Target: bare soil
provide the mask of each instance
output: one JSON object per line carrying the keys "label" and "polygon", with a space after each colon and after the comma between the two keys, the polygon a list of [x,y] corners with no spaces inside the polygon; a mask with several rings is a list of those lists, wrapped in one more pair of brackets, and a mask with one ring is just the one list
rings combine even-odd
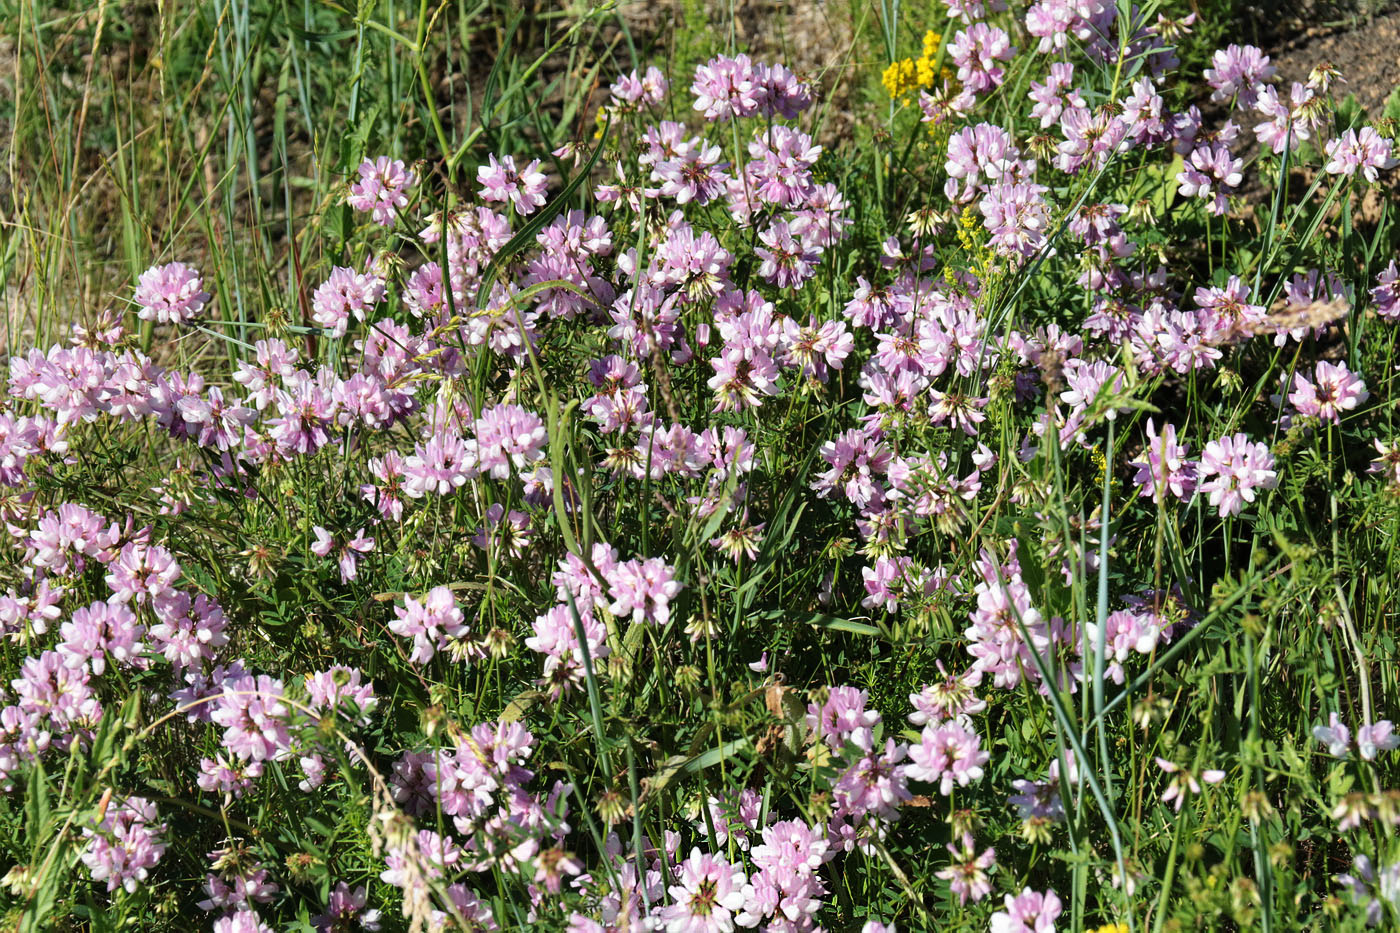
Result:
{"label": "bare soil", "polygon": [[1387,99],[1400,85],[1400,12],[1390,3],[1390,11],[1354,25],[1312,25],[1287,38],[1276,39],[1276,44],[1264,45],[1284,82],[1306,82],[1309,72],[1318,65],[1329,64],[1339,69],[1345,82],[1335,93],[1339,100],[1352,93],[1371,117],[1379,116]]}

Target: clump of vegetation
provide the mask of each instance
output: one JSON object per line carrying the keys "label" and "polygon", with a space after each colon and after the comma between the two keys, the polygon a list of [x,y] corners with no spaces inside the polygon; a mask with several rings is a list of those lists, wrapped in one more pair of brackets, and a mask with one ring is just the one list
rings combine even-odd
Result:
{"label": "clump of vegetation", "polygon": [[[1345,929],[1400,920],[1393,615],[1400,463],[1393,402],[1399,310],[1395,121],[1338,101],[1334,68],[1285,87],[1259,47],[1191,47],[1197,17],[1154,5],[949,0],[916,13],[854,11],[852,46],[885,58],[819,74],[743,48],[738,32],[686,23],[651,45],[608,7],[535,16],[492,7],[224,8],[121,21],[109,10],[52,19],[23,4],[13,47],[22,76],[87,43],[84,79],[13,101],[15,137],[47,127],[33,184],[11,188],[2,274],[26,311],[12,318],[0,461],[7,548],[0,556],[0,904],[7,929],[422,930],[1026,930]],[[117,43],[145,94],[103,93],[99,57]],[[847,115],[852,131],[831,135],[823,101],[838,81],[861,82]],[[83,177],[115,204],[84,230]]]}

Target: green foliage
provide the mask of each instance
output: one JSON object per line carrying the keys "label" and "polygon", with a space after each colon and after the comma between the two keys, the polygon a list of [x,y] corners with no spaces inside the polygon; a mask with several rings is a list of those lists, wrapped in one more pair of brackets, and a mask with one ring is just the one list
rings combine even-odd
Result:
{"label": "green foliage", "polygon": [[[732,562],[710,546],[733,516],[694,509],[695,489],[673,475],[633,483],[596,469],[612,442],[580,414],[582,364],[608,351],[594,329],[552,328],[514,373],[493,372],[480,356],[459,384],[415,386],[420,403],[514,399],[547,419],[551,496],[528,505],[505,483],[431,500],[377,540],[351,580],[311,550],[316,528],[367,528],[376,516],[359,492],[371,438],[348,427],[318,454],[257,468],[252,495],[200,484],[217,463],[144,424],[74,426],[76,458],[52,458],[33,477],[37,503],[81,502],[111,517],[132,513],[180,562],[190,591],[215,596],[233,624],[228,656],[287,679],[298,742],[325,752],[330,780],[311,796],[293,759],[267,762],[265,777],[238,800],[200,790],[192,777],[224,748],[204,726],[147,702],[169,691],[170,668],[129,668],[86,737],[26,764],[22,783],[0,799],[1,929],[190,930],[210,851],[275,869],[280,929],[306,930],[338,881],[365,887],[393,930],[408,904],[380,875],[397,810],[387,777],[405,751],[451,745],[482,721],[529,722],[540,784],[565,783],[573,849],[595,866],[613,830],[628,848],[678,828],[718,845],[707,799],[741,786],[759,790],[765,812],[821,821],[844,753],[810,739],[805,715],[836,683],[860,686],[883,719],[876,739],[918,740],[905,724],[912,694],[967,666],[968,586],[904,592],[897,614],[864,604],[862,568],[897,553],[966,582],[1013,543],[1036,610],[1078,636],[1134,595],[1151,590],[1184,624],[1115,681],[1092,646],[1072,657],[1091,676],[1073,689],[1053,653],[1011,689],[980,688],[986,776],[975,788],[917,796],[890,838],[842,856],[824,919],[831,930],[892,917],[904,928],[985,929],[1003,894],[1055,887],[1074,931],[1131,920],[1137,929],[1362,929],[1361,913],[1333,893],[1355,855],[1395,860],[1397,762],[1329,759],[1311,735],[1332,711],[1354,724],[1396,714],[1395,621],[1400,494],[1367,472],[1371,438],[1394,438],[1395,330],[1368,312],[1366,296],[1398,245],[1392,206],[1364,215],[1351,183],[1294,177],[1287,160],[1262,155],[1258,173],[1280,193],[1214,218],[1177,193],[1183,163],[1132,153],[1056,183],[1050,243],[1061,255],[1014,266],[997,257],[977,214],[943,198],[948,134],[884,92],[879,75],[890,61],[917,54],[925,28],[955,29],[938,3],[831,6],[853,29],[825,78],[849,93],[851,113],[814,116],[812,131],[849,118],[849,133],[825,140],[816,180],[836,183],[850,206],[850,241],[803,291],[774,296],[779,314],[837,321],[859,277],[878,278],[885,238],[940,245],[947,281],[976,281],[979,314],[997,330],[1080,329],[1093,308],[1066,224],[1080,205],[1126,204],[1140,254],[1196,287],[1243,277],[1269,307],[1295,271],[1336,269],[1357,303],[1325,345],[1385,401],[1334,426],[1301,419],[1283,429],[1272,393],[1301,369],[1297,345],[1261,341],[1188,378],[1144,374],[1125,347],[1122,390],[1087,410],[1084,445],[1040,438],[1037,456],[1018,457],[1035,416],[1015,386],[1052,401],[1064,374],[1020,366],[1009,351],[992,373],[981,440],[998,460],[986,487],[925,526],[859,540],[850,501],[810,496],[823,444],[853,424],[862,391],[854,366],[722,426],[743,425],[759,454],[745,500],[764,527],[754,557]],[[55,9],[17,0],[0,8],[15,70],[1,116],[10,133],[0,252],[9,356],[63,340],[154,263],[195,256],[224,318],[181,331],[144,325],[135,343],[171,369],[200,369],[224,386],[252,342],[279,333],[318,363],[346,366],[356,350],[311,323],[310,294],[332,268],[383,260],[380,233],[342,201],[359,160],[389,151],[418,167],[413,217],[467,203],[487,153],[539,154],[553,177],[552,200],[498,252],[462,317],[483,309],[556,213],[581,207],[639,129],[596,118],[613,74],[663,62],[676,92],[669,117],[684,121],[694,66],[745,44],[708,3],[683,0],[664,34],[642,37],[612,4],[540,8],[499,1],[341,4],[264,0]],[[604,538],[628,556],[666,556],[687,585],[666,628],[608,616],[608,657],[588,658],[585,685],[560,701],[539,684],[539,658],[520,646],[557,595],[551,573]],[[1281,479],[1240,518],[1222,518],[1201,499],[1172,511],[1137,496],[1132,480],[1149,416],[1211,439],[1240,431],[1270,443]],[[78,855],[112,803],[114,785],[159,803],[174,870],[131,892],[90,883]],[[387,627],[394,605],[446,584],[489,649],[470,663],[440,657],[425,667]],[[379,713],[363,728],[308,710],[301,675],[351,663],[375,684]],[[964,906],[939,877],[948,846],[970,829],[999,847],[993,899]],[[967,474],[975,443],[925,412],[876,411],[899,450],[945,454]],[[708,367],[665,368],[646,373],[671,421],[699,425],[712,418]],[[1062,820],[1021,819],[1006,801],[1011,787],[1076,762],[1082,779],[1056,788]],[[490,506],[529,508],[537,540],[522,554],[471,543]],[[529,926],[516,876],[498,863],[472,881],[504,929]],[[1227,36],[1238,5],[1208,4],[1179,54],[1193,74]],[[751,236],[714,207],[707,214],[743,285],[757,285]],[[986,119],[1016,120],[1040,62],[1015,59]],[[1157,756],[1224,782],[1173,808]],[[0,644],[6,683],[33,648],[18,637]],[[1122,97],[1122,74],[1092,74],[1098,104]],[[96,565],[76,578],[73,598],[106,598]],[[1331,114],[1338,130],[1366,122],[1351,97]],[[26,579],[22,549],[0,563],[7,586]],[[513,311],[548,289],[579,289],[552,279],[517,292]],[[1337,829],[1345,807],[1368,815],[1359,829]],[[387,262],[398,295],[407,248]],[[580,159],[550,154],[572,140]],[[919,216],[938,229],[909,237]],[[1400,92],[1382,117],[1400,121]]]}

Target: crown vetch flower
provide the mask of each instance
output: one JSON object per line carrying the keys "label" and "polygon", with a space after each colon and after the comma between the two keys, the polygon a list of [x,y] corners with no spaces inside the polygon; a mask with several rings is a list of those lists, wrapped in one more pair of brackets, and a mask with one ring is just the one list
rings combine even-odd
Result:
{"label": "crown vetch flower", "polygon": [[734,916],[744,908],[746,875],[740,868],[719,857],[703,852],[697,846],[678,867],[677,882],[668,889],[672,902],[657,913],[667,933],[731,933],[734,929]]}
{"label": "crown vetch flower", "polygon": [[96,825],[83,827],[82,834],[87,842],[81,856],[94,881],[105,882],[109,892],[120,888],[132,893],[149,875],[149,871],[160,861],[167,848],[163,838],[165,826],[159,822],[155,804],[141,796],[111,799]]}
{"label": "crown vetch flower", "polygon": [[374,223],[385,227],[392,226],[399,211],[408,205],[408,191],[417,181],[416,174],[401,161],[384,156],[379,156],[373,160],[364,159],[357,169],[359,179],[352,183],[346,201],[349,206],[358,211],[371,213]]}
{"label": "crown vetch flower", "polygon": [[141,274],[133,299],[138,307],[138,318],[159,323],[183,323],[198,316],[212,296],[203,290],[201,277],[197,271],[181,262],[173,262],[165,265],[152,267]]}
{"label": "crown vetch flower", "polygon": [[1288,398],[1300,415],[1314,417],[1339,425],[1341,412],[1353,410],[1369,397],[1364,381],[1357,375],[1349,370],[1344,362],[1332,363],[1322,360],[1315,363],[1313,379],[1309,380],[1303,373],[1294,372],[1294,390]]}
{"label": "crown vetch flower", "polygon": [[511,203],[519,214],[527,216],[546,203],[547,176],[539,170],[541,160],[535,159],[518,169],[514,158],[508,155],[499,158],[491,153],[488,165],[479,166],[477,172],[478,181],[481,185],[480,194],[485,201]]}
{"label": "crown vetch flower", "polygon": [[1200,464],[1201,483],[1198,489],[1208,495],[1211,505],[1218,507],[1221,517],[1239,514],[1246,503],[1254,502],[1257,488],[1272,489],[1277,485],[1277,473],[1273,470],[1274,460],[1266,444],[1250,442],[1246,434],[1239,433],[1207,443]]}

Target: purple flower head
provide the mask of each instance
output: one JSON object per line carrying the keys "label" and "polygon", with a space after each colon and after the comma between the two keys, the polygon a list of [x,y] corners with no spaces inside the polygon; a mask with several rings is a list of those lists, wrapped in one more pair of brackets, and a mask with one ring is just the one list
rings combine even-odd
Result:
{"label": "purple flower head", "polygon": [[915,710],[908,717],[910,723],[920,726],[929,725],[938,725],[946,721],[968,716],[985,711],[988,703],[976,696],[975,689],[981,684],[982,673],[973,667],[960,674],[948,674],[941,661],[937,664],[944,680],[925,685],[918,694],[911,694],[909,698]]}
{"label": "purple flower head", "polygon": [[319,933],[352,933],[356,928],[372,933],[380,929],[379,919],[381,913],[376,909],[365,910],[368,900],[367,889],[363,884],[352,889],[345,881],[339,881],[330,894],[325,913],[312,919],[312,924]]}
{"label": "purple flower head", "polygon": [[1257,488],[1270,489],[1277,485],[1277,473],[1273,470],[1274,460],[1265,443],[1251,443],[1246,434],[1240,433],[1207,443],[1200,464],[1201,481],[1199,490],[1208,494],[1211,505],[1218,507],[1221,516],[1239,515],[1245,503],[1254,502]]}
{"label": "purple flower head", "polygon": [[948,881],[952,892],[957,895],[961,904],[965,905],[969,899],[976,903],[991,893],[990,873],[995,868],[996,856],[995,850],[989,847],[978,853],[970,833],[964,833],[958,844],[949,843],[946,847],[952,857],[949,866],[935,873],[936,877]]}
{"label": "purple flower head", "polygon": [[365,529],[361,528],[352,536],[341,542],[336,541],[327,529],[316,525],[313,530],[316,539],[310,548],[312,553],[321,557],[336,555],[342,583],[357,579],[358,572],[358,561],[360,556],[372,552],[376,544],[375,539],[365,535]]}
{"label": "purple flower head", "polygon": [[670,613],[669,604],[680,592],[684,585],[674,579],[674,570],[659,557],[644,560],[634,559],[619,563],[607,576],[611,602],[610,610],[615,616],[624,617],[630,616],[636,623],[644,621],[663,626],[669,621]]}
{"label": "purple flower head", "polygon": [[1254,108],[1267,120],[1255,125],[1254,130],[1260,144],[1268,147],[1276,154],[1297,148],[1300,142],[1308,141],[1321,129],[1320,118],[1323,111],[1314,92],[1303,84],[1294,81],[1287,99],[1281,99],[1277,90],[1271,86],[1263,86]]}
{"label": "purple flower head", "polygon": [[691,90],[695,97],[693,108],[710,121],[722,121],[737,117],[747,117],[757,113],[766,96],[766,90],[761,82],[760,76],[747,55],[742,53],[734,57],[719,56],[697,67]]}
{"label": "purple flower head", "polygon": [[518,472],[545,458],[544,449],[548,439],[544,422],[534,413],[514,404],[501,404],[485,410],[475,422],[477,465],[480,470],[498,479],[507,479],[510,475],[512,467]]}
{"label": "purple flower head", "polygon": [[990,753],[980,748],[980,738],[976,733],[953,719],[938,725],[931,724],[924,726],[919,743],[912,745],[909,750],[910,764],[906,770],[908,777],[914,780],[939,783],[941,794],[948,796],[955,786],[965,786],[983,777],[983,766],[990,760]]}
{"label": "purple flower head", "polygon": [[63,623],[60,630],[62,641],[56,649],[68,668],[79,668],[85,666],[96,676],[102,676],[108,659],[123,667],[132,667],[141,661],[140,654],[144,646],[141,641],[145,629],[124,602],[95,602],[87,607],[75,610],[70,621]]}
{"label": "purple flower head", "polygon": [[1178,443],[1175,425],[1165,424],[1162,434],[1158,434],[1153,419],[1149,418],[1147,424],[1147,440],[1144,450],[1145,460],[1132,462],[1128,465],[1137,469],[1133,482],[1138,486],[1142,497],[1150,497],[1155,503],[1162,504],[1168,492],[1182,502],[1189,501],[1196,489],[1197,463],[1185,459],[1189,450],[1189,445]]}
{"label": "purple flower head", "polygon": [[1184,197],[1210,198],[1206,208],[1211,215],[1224,215],[1228,206],[1228,196],[1242,181],[1243,159],[1233,157],[1227,145],[1218,142],[1199,146],[1192,151],[1185,167],[1177,176],[1180,194]]}
{"label": "purple flower head", "polygon": [[965,93],[979,94],[1000,85],[1004,79],[1005,72],[998,62],[1011,60],[1016,50],[1010,43],[1010,37],[1004,30],[984,23],[976,23],[964,30],[957,32],[947,47],[948,53],[957,69],[957,80],[962,83]]}
{"label": "purple flower head", "polygon": [[1232,275],[1225,286],[1200,287],[1195,291],[1194,300],[1199,309],[1197,316],[1205,340],[1214,344],[1224,344],[1248,339],[1267,321],[1267,312],[1263,306],[1250,303],[1251,291],[1249,286],[1244,285],[1239,276]]}
{"label": "purple flower head", "polygon": [[346,200],[350,207],[358,211],[371,213],[373,221],[378,225],[386,227],[392,226],[399,211],[408,205],[407,191],[417,182],[416,174],[401,161],[384,156],[380,156],[373,160],[365,159],[358,167],[359,179],[350,185],[350,193]]}
{"label": "purple flower head", "polygon": [[1294,390],[1287,398],[1301,416],[1315,417],[1325,422],[1340,424],[1341,412],[1353,410],[1370,396],[1363,380],[1348,369],[1345,362],[1333,363],[1323,360],[1316,363],[1312,380],[1308,379],[1303,373],[1294,372]]}
{"label": "purple flower head", "polygon": [[82,830],[87,845],[80,856],[95,881],[105,882],[108,892],[123,888],[133,893],[165,853],[166,845],[162,838],[166,827],[159,823],[155,804],[144,798],[134,797],[112,798],[95,824]]}
{"label": "purple flower head", "polygon": [[1227,48],[1214,51],[1211,68],[1204,69],[1203,76],[1213,90],[1210,100],[1218,102],[1235,99],[1239,106],[1247,109],[1255,106],[1261,86],[1273,76],[1276,70],[1267,56],[1254,46],[1230,44]]}
{"label": "purple flower head", "polygon": [[492,202],[511,202],[520,215],[528,215],[545,204],[548,181],[545,174],[539,170],[540,163],[538,159],[532,160],[522,169],[517,169],[515,159],[509,155],[499,158],[491,153],[488,165],[479,166],[477,172],[478,181],[481,185],[481,195],[484,200]]}
{"label": "purple flower head", "polygon": [[1400,319],[1400,267],[1393,258],[1386,268],[1377,276],[1377,283],[1370,293],[1378,315],[1389,321]]}
{"label": "purple flower head", "polygon": [[1055,920],[1061,915],[1063,907],[1061,901],[1052,888],[1042,893],[1025,886],[1019,895],[1006,894],[1004,898],[1005,910],[996,912],[991,916],[990,933],[1053,933]]}
{"label": "purple flower head", "polygon": [[312,319],[336,337],[344,336],[348,327],[348,321],[351,315],[363,323],[368,313],[385,298],[385,282],[371,272],[361,273],[346,267],[335,267],[326,281],[316,288],[312,296]]}
{"label": "purple flower head", "polygon": [[256,761],[281,760],[291,752],[291,739],[288,726],[290,710],[284,701],[284,689],[281,681],[266,675],[243,674],[224,679],[218,699],[209,716],[214,723],[224,728],[223,745],[240,759]]}
{"label": "purple flower head", "polygon": [[1202,784],[1217,784],[1225,779],[1225,772],[1221,770],[1207,769],[1196,773],[1159,756],[1154,759],[1159,769],[1171,776],[1169,780],[1168,787],[1162,798],[1163,803],[1174,804],[1174,809],[1179,812],[1188,796],[1199,795],[1202,791]]}
{"label": "purple flower head", "polygon": [[659,68],[651,65],[642,76],[635,70],[626,75],[621,75],[611,86],[610,95],[614,105],[626,109],[633,109],[644,106],[657,106],[663,102],[669,90],[669,83]]}
{"label": "purple flower head", "polygon": [[826,698],[820,706],[813,702],[808,705],[805,721],[807,726],[831,748],[839,752],[849,740],[861,748],[870,748],[873,742],[873,728],[882,721],[879,712],[867,708],[868,696],[865,691],[849,686],[838,686],[830,688]]}
{"label": "purple flower head", "polygon": [[763,202],[781,207],[798,208],[815,193],[815,185],[811,176],[812,168],[822,153],[822,147],[814,144],[808,135],[783,125],[776,125],[759,133],[748,145],[750,160],[747,170],[752,191]]}
{"label": "purple flower head", "polygon": [[255,910],[247,909],[241,909],[225,915],[216,920],[213,927],[213,933],[275,933],[274,928],[266,924]]}
{"label": "purple flower head", "polygon": [[426,664],[437,651],[447,649],[450,639],[459,639],[468,632],[464,614],[458,606],[451,590],[443,585],[430,591],[421,602],[411,597],[405,597],[404,606],[395,608],[395,619],[388,623],[389,630],[398,636],[412,639],[413,646],[409,661],[416,664]]}
{"label": "purple flower head", "polygon": [[722,858],[701,852],[700,848],[694,848],[689,856],[677,868],[676,883],[668,887],[671,903],[658,910],[658,918],[667,930],[676,933],[730,933],[734,928],[734,916],[742,910],[746,902],[745,885],[747,877],[740,867],[731,864]]}
{"label": "purple flower head", "polygon": [[834,441],[824,442],[818,453],[830,468],[819,474],[812,487],[822,498],[837,491],[861,509],[878,509],[885,499],[885,488],[879,477],[887,472],[891,461],[889,449],[878,439],[853,429],[847,431]]}
{"label": "purple flower head", "polygon": [[991,235],[989,243],[1001,256],[1029,258],[1041,251],[1045,244],[1050,220],[1048,206],[1044,196],[1049,190],[1046,186],[1028,183],[1008,183],[1004,181],[990,186],[978,206],[983,216],[986,228]]}
{"label": "purple flower head", "polygon": [[1358,132],[1350,127],[1342,135],[1326,143],[1327,162],[1324,171],[1333,174],[1353,176],[1360,172],[1367,182],[1376,183],[1380,171],[1395,167],[1400,161],[1393,156],[1394,143],[1379,134],[1372,126],[1365,126]]}
{"label": "purple flower head", "polygon": [[202,279],[197,271],[181,262],[173,262],[165,265],[152,267],[141,274],[134,296],[139,318],[160,323],[182,323],[198,316],[212,296],[202,290]]}

